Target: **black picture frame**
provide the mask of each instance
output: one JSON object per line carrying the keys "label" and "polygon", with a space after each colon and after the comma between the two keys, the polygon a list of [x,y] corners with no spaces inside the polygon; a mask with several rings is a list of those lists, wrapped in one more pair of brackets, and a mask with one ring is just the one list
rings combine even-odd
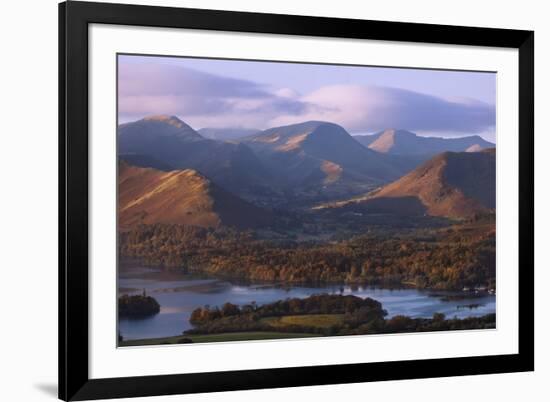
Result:
{"label": "black picture frame", "polygon": [[[177,8],[70,1],[59,5],[59,398],[65,400],[82,400],[283,387],[513,372],[534,371],[534,32],[517,30],[374,21]],[[89,258],[88,213],[88,27],[91,23],[156,27],[185,28],[222,31],[312,36],[513,48],[519,50],[519,262],[519,342],[517,354],[320,366],[117,378],[90,379],[88,373],[89,362],[88,339],[88,264]]]}

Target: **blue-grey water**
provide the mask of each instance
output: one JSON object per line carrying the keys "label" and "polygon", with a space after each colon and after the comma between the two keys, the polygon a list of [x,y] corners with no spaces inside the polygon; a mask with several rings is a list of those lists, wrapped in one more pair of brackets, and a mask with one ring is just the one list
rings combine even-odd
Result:
{"label": "blue-grey water", "polygon": [[[124,339],[134,339],[153,338],[179,335],[184,331],[193,327],[189,322],[190,313],[196,308],[208,305],[212,307],[228,302],[239,305],[254,303],[260,305],[288,298],[304,298],[314,294],[328,293],[333,294],[350,294],[362,297],[370,297],[381,302],[389,317],[397,315],[405,315],[416,318],[430,318],[435,313],[443,313],[449,318],[456,317],[461,318],[488,314],[496,311],[495,296],[490,294],[479,294],[457,300],[444,300],[444,296],[454,295],[458,292],[450,292],[409,289],[387,289],[368,287],[343,285],[315,286],[299,286],[233,283],[229,281],[163,271],[135,266],[129,267],[125,266],[120,269],[118,282],[119,294],[140,294],[144,291],[158,301],[161,307],[160,313],[152,317],[144,319],[120,319],[119,330]],[[474,304],[480,306],[473,308],[467,307]]]}

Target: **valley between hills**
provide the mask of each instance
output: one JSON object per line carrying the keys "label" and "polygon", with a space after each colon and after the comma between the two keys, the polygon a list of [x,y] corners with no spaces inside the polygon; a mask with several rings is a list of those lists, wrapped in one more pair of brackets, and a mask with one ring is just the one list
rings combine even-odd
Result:
{"label": "valley between hills", "polygon": [[[404,130],[389,129],[372,135],[351,136],[344,128],[334,123],[314,121],[263,130],[237,129],[202,129],[197,131],[175,116],[159,115],[118,126],[118,203],[119,259],[162,272],[198,276],[223,281],[280,286],[311,286],[366,287],[425,291],[447,301],[459,300],[458,306],[476,310],[476,298],[494,294],[496,287],[496,243],[495,220],[496,196],[496,147],[478,136],[451,138],[422,137]],[[383,305],[372,299],[340,293],[311,296],[262,304],[239,304],[227,299],[222,305],[198,306],[188,318],[190,325],[185,335],[154,341],[121,340],[121,345],[205,342],[211,334],[216,340],[267,339],[290,336],[314,336],[484,328],[495,326],[495,314],[466,318],[389,316]],[[143,289],[133,289],[135,303],[153,304]]]}

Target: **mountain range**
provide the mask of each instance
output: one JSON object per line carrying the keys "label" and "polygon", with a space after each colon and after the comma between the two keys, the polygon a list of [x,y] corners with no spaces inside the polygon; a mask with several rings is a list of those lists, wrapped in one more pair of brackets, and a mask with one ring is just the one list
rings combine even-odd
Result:
{"label": "mountain range", "polygon": [[[207,193],[226,200],[232,195],[231,204],[252,209],[253,204],[276,208],[292,200],[294,206],[318,203],[322,205],[341,206],[403,214],[424,214],[453,217],[463,217],[473,213],[492,209],[490,196],[494,197],[495,156],[487,148],[495,145],[476,136],[451,139],[422,137],[404,130],[388,130],[369,136],[352,136],[342,127],[330,122],[313,121],[273,128],[257,132],[244,129],[203,129],[198,132],[175,116],[159,115],[120,125],[118,129],[118,158],[126,163],[125,168],[152,168],[134,172],[134,180],[152,180],[156,183],[172,178],[170,183],[179,183],[185,188],[196,191],[212,187]],[[231,220],[223,211],[205,207],[206,212],[197,221],[204,227]],[[141,211],[135,204],[123,214],[125,223],[132,224]],[[224,142],[204,136],[217,136],[216,132],[222,137],[226,135],[240,136]],[[178,215],[178,221],[193,221],[194,213],[187,215],[187,210],[184,217]],[[189,179],[204,180],[204,186],[191,186]],[[146,221],[155,215],[154,208],[148,206]],[[178,194],[178,202],[188,203],[183,194]],[[208,204],[206,196],[200,196],[204,205]],[[174,178],[164,174],[179,172]],[[212,197],[211,205],[218,205]]]}
{"label": "mountain range", "polygon": [[[231,191],[240,192],[262,184],[269,180],[269,173],[254,153],[245,145],[214,140],[205,138],[189,126],[175,116],[160,115],[148,117],[138,121],[120,125],[118,129],[118,152],[122,157],[130,155],[140,155],[138,166],[159,168],[163,170],[167,166],[173,169],[194,169],[204,174],[224,188]],[[162,167],[158,163],[144,164],[144,154],[148,157],[150,161],[162,161]]]}
{"label": "mountain range", "polygon": [[120,125],[118,131],[118,150],[120,158],[141,167],[153,167],[161,170],[178,169],[194,169],[204,174],[225,189],[245,198],[252,199],[260,195],[269,196],[292,193],[300,195],[310,192],[315,195],[322,194],[332,197],[350,194],[358,194],[397,177],[414,167],[404,159],[381,154],[361,146],[346,130],[336,124],[324,122],[309,122],[265,130],[252,135],[230,141],[222,141],[206,138],[175,116],[159,115]]}
{"label": "mountain range", "polygon": [[364,147],[359,146],[350,134],[342,127],[332,123],[317,121],[311,121],[303,123],[269,129],[240,140],[246,144],[272,169],[301,182],[320,179],[325,183],[337,180],[337,176],[354,178],[376,182],[382,181],[397,177],[402,173],[400,169],[395,167],[388,159],[381,155]]}
{"label": "mountain range", "polygon": [[496,150],[492,148],[478,152],[445,152],[434,157],[403,177],[363,196],[348,200],[319,206],[318,209],[329,208],[340,209],[366,213],[391,213],[403,215],[418,215],[422,214],[452,218],[466,218],[474,215],[493,211],[496,205]]}

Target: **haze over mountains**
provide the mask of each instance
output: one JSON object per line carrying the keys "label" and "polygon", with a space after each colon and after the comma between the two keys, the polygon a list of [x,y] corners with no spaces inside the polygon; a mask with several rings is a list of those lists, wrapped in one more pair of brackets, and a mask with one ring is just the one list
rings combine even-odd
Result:
{"label": "haze over mountains", "polygon": [[[121,198],[125,207],[121,217],[123,224],[174,221],[202,226],[214,226],[231,222],[232,226],[253,227],[253,222],[242,214],[235,214],[235,222],[221,205],[226,203],[234,215],[238,209],[250,210],[253,217],[263,224],[269,221],[266,217],[270,208],[284,206],[284,208],[320,204],[327,206],[352,208],[384,213],[442,216],[460,218],[494,208],[495,184],[495,153],[482,150],[495,145],[477,136],[450,139],[421,137],[404,130],[389,130],[368,136],[352,136],[341,126],[330,122],[312,121],[254,132],[238,129],[201,129],[199,133],[175,116],[159,115],[120,125],[118,131],[119,158],[125,162],[121,174],[126,178],[120,184],[124,194],[132,194],[132,199]],[[206,137],[232,138],[226,142]],[[136,196],[143,201],[130,205]],[[163,209],[178,211],[173,216]],[[254,204],[267,208],[254,210]]]}
{"label": "haze over mountains", "polygon": [[396,155],[413,155],[424,156],[428,158],[439,153],[448,151],[457,152],[473,152],[488,148],[496,146],[477,135],[455,138],[422,137],[405,130],[390,129],[371,135],[357,135],[353,137],[363,145],[375,151],[382,153]]}
{"label": "haze over mountains", "polygon": [[325,205],[320,208],[346,208],[367,213],[392,213],[410,215],[417,215],[424,214],[452,218],[464,218],[479,214],[493,211],[496,203],[496,152],[493,148],[478,152],[446,152],[431,159],[400,179],[369,193],[364,196],[346,201]]}

